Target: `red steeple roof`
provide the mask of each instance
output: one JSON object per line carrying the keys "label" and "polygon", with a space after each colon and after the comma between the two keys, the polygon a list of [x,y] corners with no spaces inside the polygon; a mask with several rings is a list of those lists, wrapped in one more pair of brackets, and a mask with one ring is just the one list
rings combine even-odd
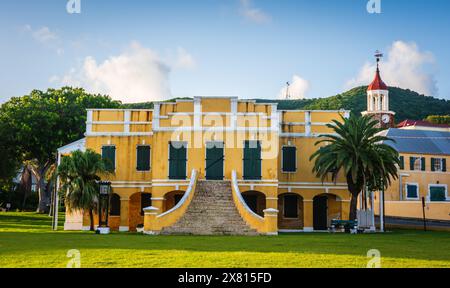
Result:
{"label": "red steeple roof", "polygon": [[371,84],[369,85],[368,90],[368,91],[377,90],[388,90],[388,86],[385,84],[381,78],[380,73],[380,71],[377,66],[377,69],[376,73],[375,78]]}

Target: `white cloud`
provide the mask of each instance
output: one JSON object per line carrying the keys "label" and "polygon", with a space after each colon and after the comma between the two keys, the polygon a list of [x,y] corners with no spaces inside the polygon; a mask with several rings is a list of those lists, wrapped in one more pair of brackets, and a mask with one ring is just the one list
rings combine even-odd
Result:
{"label": "white cloud", "polygon": [[[307,93],[310,88],[310,82],[297,75],[294,75],[291,82],[290,81],[289,92],[290,99],[306,99],[307,97]],[[286,99],[287,91],[287,87],[283,87],[285,88],[282,88],[278,96],[278,98],[282,99]]]}
{"label": "white cloud", "polygon": [[180,68],[191,69],[195,68],[196,66],[196,62],[193,56],[187,51],[184,48],[180,47],[179,47],[177,51],[177,57],[176,66]]}
{"label": "white cloud", "polygon": [[[438,91],[435,79],[433,73],[427,71],[430,66],[434,66],[435,60],[432,53],[420,51],[419,47],[414,43],[409,43],[401,41],[397,41],[393,43],[388,52],[386,60],[380,63],[381,76],[384,82],[389,86],[394,86],[412,90],[422,94],[436,96]],[[358,75],[346,83],[347,89],[362,85],[367,85],[372,82],[376,68],[376,64],[367,62],[361,69]]]}
{"label": "white cloud", "polygon": [[58,36],[47,27],[43,27],[35,31],[32,31],[33,38],[40,42],[45,43],[46,43],[57,40],[58,38]]}
{"label": "white cloud", "polygon": [[34,40],[54,50],[58,55],[62,55],[65,49],[61,48],[61,40],[59,36],[47,26],[44,26],[40,28],[34,29],[29,25],[25,25],[22,30],[27,33],[29,33]]}
{"label": "white cloud", "polygon": [[251,0],[240,0],[240,11],[243,16],[247,19],[258,24],[267,23],[271,21],[271,16],[266,13],[260,9],[254,7]]}
{"label": "white cloud", "polygon": [[[179,50],[179,57],[175,60],[173,65],[167,64],[171,61],[163,61],[157,53],[148,48],[142,47],[139,43],[135,42],[123,53],[119,55],[110,57],[102,63],[98,63],[93,57],[86,57],[81,68],[73,69],[58,81],[63,85],[80,86],[93,93],[98,93],[110,95],[113,99],[128,103],[166,100],[172,97],[169,82],[169,76],[172,67],[178,68],[178,63],[183,67],[191,67],[195,64],[195,60],[188,52],[183,49]],[[54,82],[56,78],[52,76],[51,80]]]}

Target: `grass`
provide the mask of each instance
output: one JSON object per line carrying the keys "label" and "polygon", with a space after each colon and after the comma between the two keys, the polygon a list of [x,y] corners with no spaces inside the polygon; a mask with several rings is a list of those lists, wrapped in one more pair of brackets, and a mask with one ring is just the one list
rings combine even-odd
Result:
{"label": "grass", "polygon": [[0,213],[0,267],[66,267],[69,260],[66,253],[73,248],[81,252],[81,267],[162,267],[195,268],[200,267],[229,268],[262,267],[266,268],[287,267],[366,267],[368,261],[367,252],[371,249],[378,249],[381,253],[383,267],[443,267],[450,268],[450,232],[425,232],[397,230],[391,233],[371,235],[319,234],[287,234],[276,237],[217,237],[175,236],[146,236],[129,233],[122,234],[116,233],[104,236],[96,235],[89,232],[52,232],[50,228],[51,220],[48,216],[31,213]]}

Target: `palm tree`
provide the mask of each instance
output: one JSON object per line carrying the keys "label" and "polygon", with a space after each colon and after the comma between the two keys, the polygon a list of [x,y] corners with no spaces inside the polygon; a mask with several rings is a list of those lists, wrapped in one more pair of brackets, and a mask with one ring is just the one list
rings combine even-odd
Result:
{"label": "palm tree", "polygon": [[352,194],[349,220],[357,219],[357,200],[360,193],[365,193],[366,187],[377,190],[390,186],[392,179],[398,179],[399,154],[395,149],[384,143],[387,141],[395,141],[391,139],[380,135],[382,128],[377,128],[378,121],[375,121],[369,116],[360,117],[352,116],[348,119],[342,118],[342,123],[334,119],[333,124],[328,124],[327,127],[333,129],[334,134],[321,136],[322,140],[318,141],[315,146],[323,146],[311,156],[311,161],[315,159],[313,172],[324,181],[329,175],[335,182],[341,170],[345,175],[349,191]]}
{"label": "palm tree", "polygon": [[93,212],[96,207],[98,201],[99,191],[98,183],[101,179],[99,175],[108,173],[105,163],[101,156],[92,150],[87,150],[86,152],[76,151],[70,156],[63,157],[60,165],[58,168],[58,175],[60,178],[62,186],[60,191],[64,191],[65,194],[63,195],[66,208],[69,212],[84,211],[89,211],[90,221],[90,230],[94,231],[94,225]]}

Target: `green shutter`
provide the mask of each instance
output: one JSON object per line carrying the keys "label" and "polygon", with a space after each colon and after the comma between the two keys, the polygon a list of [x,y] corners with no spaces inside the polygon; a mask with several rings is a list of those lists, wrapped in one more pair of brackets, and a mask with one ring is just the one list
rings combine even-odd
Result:
{"label": "green shutter", "polygon": [[442,202],[446,201],[446,192],[444,187],[430,187],[430,201],[435,202]]}
{"label": "green shutter", "polygon": [[169,161],[169,178],[176,180],[182,180],[186,179],[186,170],[187,154],[187,150],[184,143],[179,143],[171,142],[170,146]]}
{"label": "green shutter", "polygon": [[296,151],[297,151],[296,147],[283,147],[282,156],[282,171],[285,172],[296,172],[297,167],[296,166]]}
{"label": "green shutter", "polygon": [[224,147],[223,143],[208,143],[206,153],[206,180],[223,180],[224,176]]}
{"label": "green shutter", "polygon": [[149,171],[150,169],[150,146],[138,146],[137,149],[137,170],[140,171]]}
{"label": "green shutter", "polygon": [[115,171],[116,167],[115,159],[116,157],[116,147],[114,146],[103,146],[102,149],[102,159],[106,160],[105,161],[106,169],[111,172]]}
{"label": "green shutter", "polygon": [[400,156],[400,170],[404,170],[405,169],[404,156]]}
{"label": "green shutter", "polygon": [[446,158],[442,159],[442,172],[446,172],[447,171],[446,168],[446,159],[444,159]]}
{"label": "green shutter", "polygon": [[414,168],[415,159],[417,158],[413,157],[410,157],[410,170],[412,171],[416,170]]}
{"label": "green shutter", "polygon": [[244,179],[251,180],[259,180],[262,178],[261,175],[261,143],[258,141],[245,141],[244,150]]}
{"label": "green shutter", "polygon": [[418,198],[419,197],[418,192],[418,187],[415,185],[407,185],[407,198],[414,199]]}
{"label": "green shutter", "polygon": [[426,171],[426,160],[423,156],[421,159],[421,169],[422,171]]}
{"label": "green shutter", "polygon": [[434,172],[435,170],[435,166],[436,160],[439,160],[437,159],[431,158],[431,171]]}

